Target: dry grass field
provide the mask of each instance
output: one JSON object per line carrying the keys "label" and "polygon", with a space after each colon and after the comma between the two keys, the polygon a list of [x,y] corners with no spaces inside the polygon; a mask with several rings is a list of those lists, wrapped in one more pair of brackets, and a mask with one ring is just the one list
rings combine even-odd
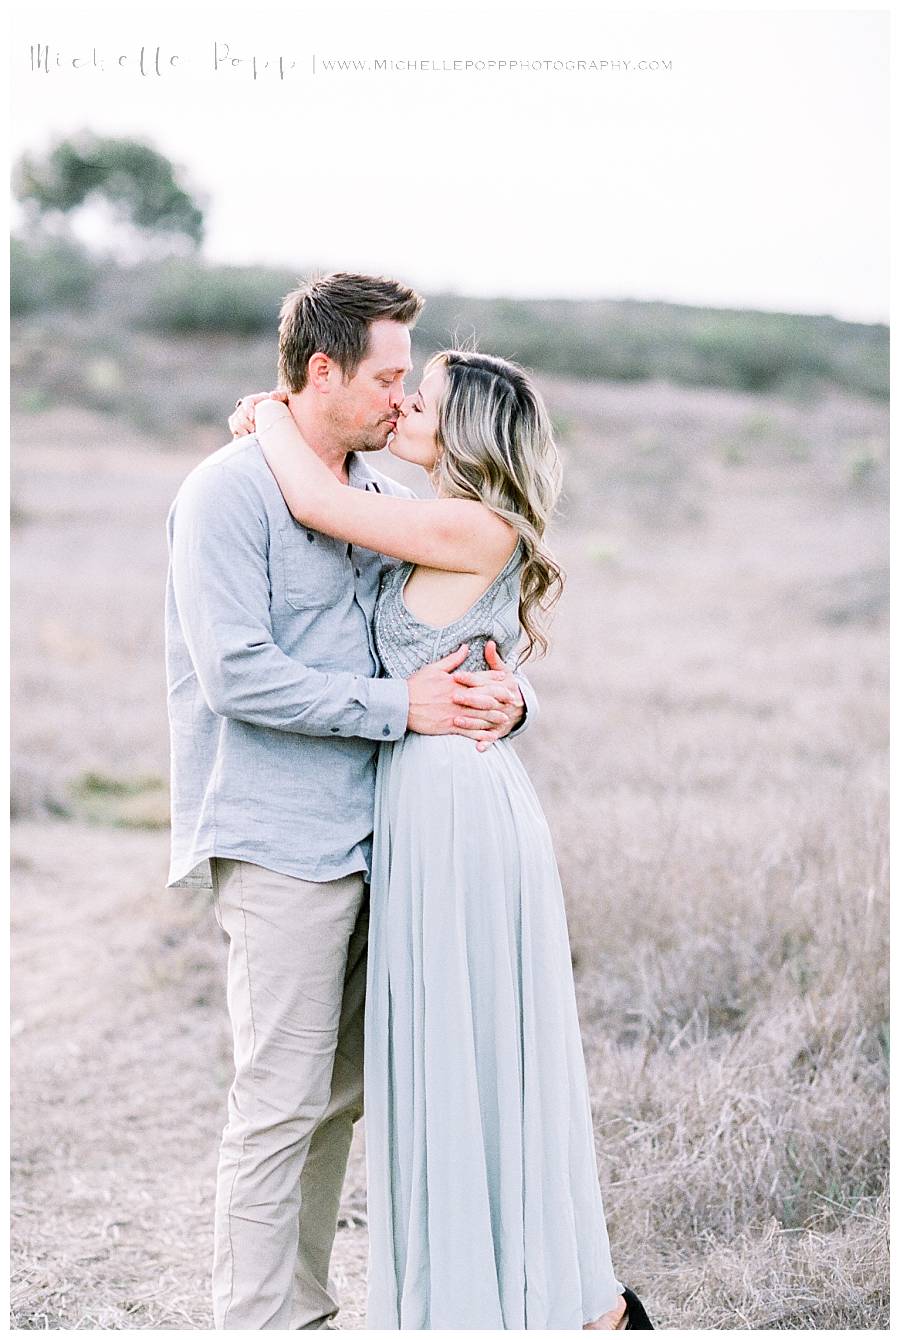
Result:
{"label": "dry grass field", "polygon": [[[556,546],[569,574],[550,657],[533,668],[543,715],[518,746],[548,812],[564,877],[603,1188],[617,1272],[642,1294],[660,1329],[885,1329],[887,1325],[887,674],[886,407],[828,391],[806,403],[722,390],[544,380],[566,454],[568,490]],[[59,391],[20,402],[14,431],[13,1326],[22,1329],[207,1329],[214,1168],[230,1073],[221,937],[203,892],[165,891],[167,746],[162,641],[165,512],[182,476],[225,436],[206,422],[151,435],[123,415],[75,403]],[[357,1133],[335,1258],[344,1329],[363,1328],[366,1241],[363,1130]],[[177,393],[224,352],[211,341],[183,366]],[[238,372],[230,397],[269,380],[262,364]],[[179,353],[161,342],[142,354],[161,366]]]}

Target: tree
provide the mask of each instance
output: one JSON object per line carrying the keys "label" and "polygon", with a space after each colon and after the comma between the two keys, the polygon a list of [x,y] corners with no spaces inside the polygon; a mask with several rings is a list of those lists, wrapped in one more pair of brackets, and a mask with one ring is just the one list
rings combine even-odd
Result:
{"label": "tree", "polygon": [[169,159],[146,143],[122,137],[100,137],[87,131],[73,138],[60,140],[43,159],[24,155],[15,167],[13,184],[16,195],[27,211],[41,221],[68,220],[85,206],[103,201],[118,225],[131,233],[137,248],[153,251],[199,247],[203,240],[204,222],[201,206],[179,180],[179,171]]}

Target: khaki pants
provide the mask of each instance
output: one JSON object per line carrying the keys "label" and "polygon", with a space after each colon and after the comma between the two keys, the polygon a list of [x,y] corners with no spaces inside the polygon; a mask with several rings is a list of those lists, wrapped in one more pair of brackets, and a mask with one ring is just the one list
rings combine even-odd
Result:
{"label": "khaki pants", "polygon": [[228,1097],[228,1120],[222,1137],[217,1176],[213,1278],[214,1325],[218,1329],[299,1329],[320,1327],[339,1310],[328,1272],[354,1122],[362,1115],[365,976],[369,903],[362,873],[323,883],[306,882],[244,862],[216,858],[212,862],[217,919],[229,938],[227,999],[234,1040],[235,1078]]}

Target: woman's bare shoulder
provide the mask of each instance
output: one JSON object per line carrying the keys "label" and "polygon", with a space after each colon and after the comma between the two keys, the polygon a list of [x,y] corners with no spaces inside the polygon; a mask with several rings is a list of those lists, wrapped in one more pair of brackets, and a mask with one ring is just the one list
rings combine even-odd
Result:
{"label": "woman's bare shoulder", "polygon": [[479,570],[487,576],[492,576],[509,561],[519,542],[519,534],[514,526],[483,503],[473,501],[473,547],[477,547],[477,555],[479,559]]}

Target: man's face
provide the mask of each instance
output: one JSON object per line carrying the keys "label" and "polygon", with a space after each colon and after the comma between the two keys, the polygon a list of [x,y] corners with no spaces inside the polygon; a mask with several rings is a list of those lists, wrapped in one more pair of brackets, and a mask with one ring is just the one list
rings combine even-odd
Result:
{"label": "man's face", "polygon": [[410,348],[410,333],[408,327],[396,321],[380,320],[371,323],[368,351],[352,379],[339,385],[329,397],[328,416],[331,427],[346,445],[346,451],[380,451],[396,427],[399,409],[404,399],[404,377],[411,371]]}

